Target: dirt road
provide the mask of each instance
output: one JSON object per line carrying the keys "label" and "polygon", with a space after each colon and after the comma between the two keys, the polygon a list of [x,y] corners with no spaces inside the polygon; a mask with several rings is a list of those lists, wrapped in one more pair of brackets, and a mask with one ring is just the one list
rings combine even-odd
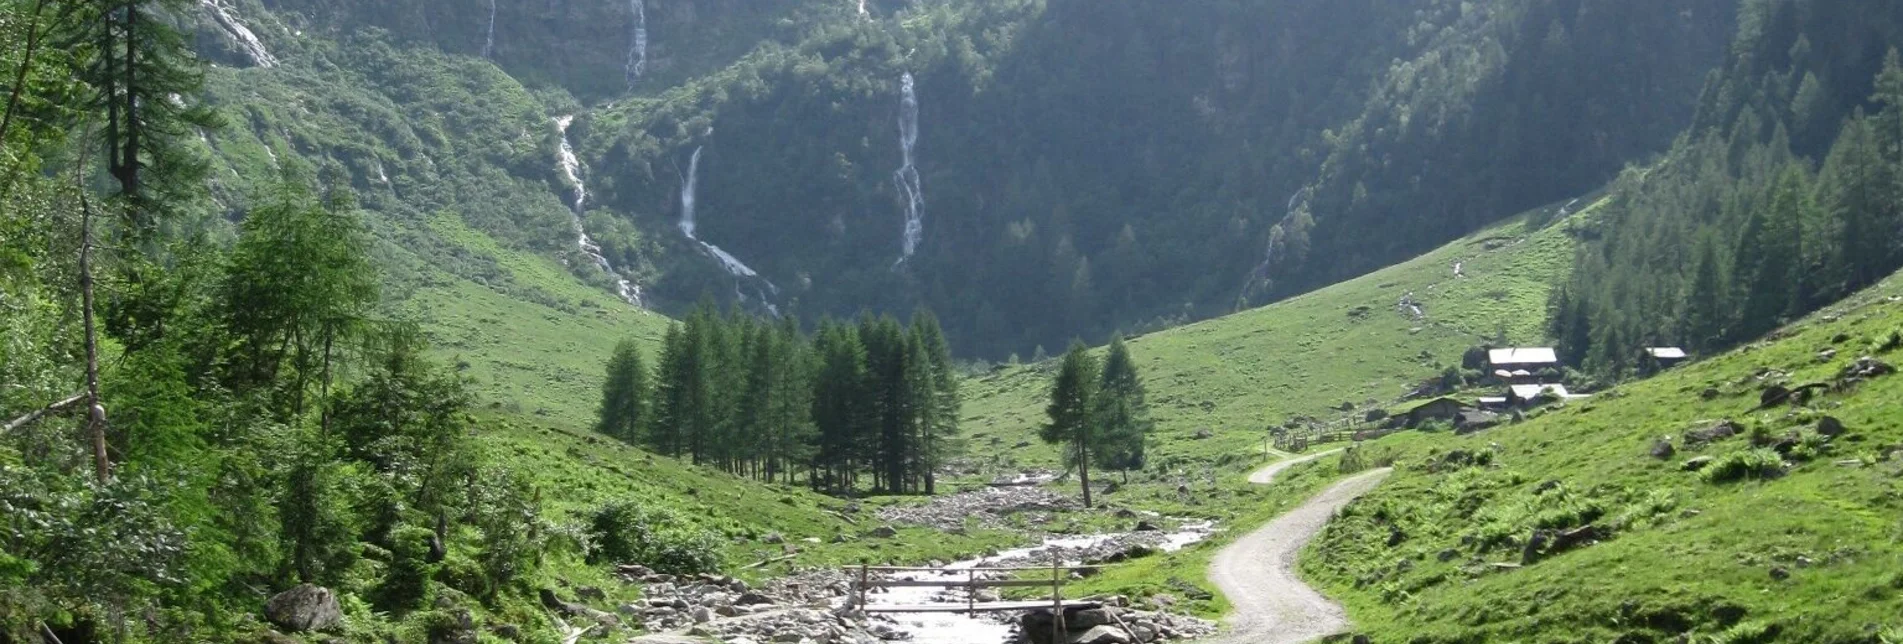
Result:
{"label": "dirt road", "polygon": [[[1222,550],[1212,562],[1209,577],[1233,605],[1232,616],[1225,620],[1223,633],[1209,642],[1216,644],[1296,644],[1345,630],[1349,626],[1342,608],[1302,582],[1296,572],[1296,557],[1302,547],[1315,536],[1342,506],[1377,486],[1391,472],[1386,468],[1357,474],[1341,481]],[[1250,475],[1250,483],[1267,484],[1287,468],[1332,454],[1335,450],[1274,463]]]}

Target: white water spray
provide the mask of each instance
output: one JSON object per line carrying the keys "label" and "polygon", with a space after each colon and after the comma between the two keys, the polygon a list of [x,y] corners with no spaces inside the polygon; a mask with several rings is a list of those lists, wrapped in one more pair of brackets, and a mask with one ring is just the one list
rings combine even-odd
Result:
{"label": "white water spray", "polygon": [[482,53],[482,57],[486,59],[491,58],[493,53],[495,29],[497,10],[497,0],[489,0],[489,10],[488,25],[485,38],[485,44]]}
{"label": "white water spray", "polygon": [[922,208],[923,200],[920,176],[915,166],[915,148],[919,133],[918,128],[919,110],[913,74],[907,72],[901,78],[901,98],[899,120],[900,141],[903,157],[903,165],[895,174],[895,182],[905,198],[905,221],[902,239],[902,255],[898,262],[902,263],[914,255],[923,235]]}
{"label": "white water spray", "polygon": [[603,254],[600,246],[585,232],[582,217],[588,193],[582,178],[578,158],[566,133],[573,120],[573,115],[555,118],[554,122],[561,136],[558,152],[558,165],[573,189],[571,204],[573,226],[578,250],[588,257],[601,269],[617,279],[617,294],[631,305],[642,306],[640,288],[619,274]]}
{"label": "white water spray", "polygon": [[645,0],[630,0],[630,8],[633,15],[632,41],[626,65],[626,80],[630,86],[634,85],[645,73],[647,67],[649,38],[645,8]]}
{"label": "white water spray", "polygon": [[247,27],[234,16],[228,8],[220,4],[219,0],[201,0],[201,5],[209,11],[213,19],[220,27],[245,53],[255,66],[262,68],[269,68],[275,66],[280,62],[268,52],[259,38]]}
{"label": "white water spray", "polygon": [[858,7],[858,14],[862,16],[868,16],[869,14],[866,3],[866,0],[858,0],[857,9]]}

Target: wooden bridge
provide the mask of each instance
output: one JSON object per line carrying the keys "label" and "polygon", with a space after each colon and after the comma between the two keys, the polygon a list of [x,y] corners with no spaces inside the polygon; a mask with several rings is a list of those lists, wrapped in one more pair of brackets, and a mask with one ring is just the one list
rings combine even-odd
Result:
{"label": "wooden bridge", "polygon": [[[855,606],[869,613],[961,613],[1008,612],[1047,609],[1052,611],[1054,641],[1064,641],[1066,609],[1101,607],[1101,602],[1063,599],[1062,589],[1073,571],[1083,569],[1099,570],[1105,566],[1067,567],[1055,560],[1050,567],[977,567],[952,569],[921,567],[859,566],[853,589]],[[926,588],[965,589],[967,601],[909,605],[871,605],[867,593],[874,588]],[[977,591],[986,588],[1010,588],[1014,587],[1050,587],[1049,600],[977,602]],[[923,573],[929,579],[896,579],[890,577],[907,573]],[[1025,573],[1048,573],[1048,577],[1029,578]],[[994,574],[1008,574],[1010,578],[988,578]]]}

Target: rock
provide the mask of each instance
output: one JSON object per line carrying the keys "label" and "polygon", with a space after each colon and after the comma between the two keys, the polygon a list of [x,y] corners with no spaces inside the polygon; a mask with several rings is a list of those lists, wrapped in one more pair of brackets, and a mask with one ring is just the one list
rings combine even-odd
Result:
{"label": "rock", "polygon": [[1078,635],[1072,635],[1068,641],[1072,644],[1133,644],[1132,638],[1120,628],[1111,626],[1096,626]]}
{"label": "rock", "polygon": [[448,613],[449,619],[433,622],[428,630],[428,644],[479,644],[480,634],[470,613],[466,608],[456,608]]}
{"label": "rock", "polygon": [[266,604],[265,616],[273,624],[293,633],[334,630],[342,624],[342,612],[336,597],[329,589],[309,584],[301,584],[270,598]]}
{"label": "rock", "polygon": [[1896,373],[1896,368],[1881,360],[1869,356],[1865,356],[1858,359],[1839,372],[1838,381],[1849,381],[1866,380],[1889,375]]}
{"label": "rock", "polygon": [[1206,427],[1204,427],[1196,430],[1192,436],[1192,439],[1197,440],[1205,440],[1213,437],[1213,431]]}
{"label": "rock", "polygon": [[898,533],[896,529],[890,526],[880,526],[871,531],[870,535],[875,538],[891,538],[897,536]]}
{"label": "rock", "polygon": [[1842,422],[1834,417],[1830,416],[1824,416],[1818,419],[1816,427],[1817,433],[1823,436],[1830,437],[1836,437],[1844,434],[1846,429]]}
{"label": "rock", "polygon": [[1720,396],[1721,392],[1716,388],[1706,388],[1701,392],[1700,397],[1702,400],[1709,401],[1714,400]]}
{"label": "rock", "polygon": [[607,598],[606,594],[602,589],[592,586],[580,586],[575,589],[576,596],[584,600],[598,602],[604,602]]}
{"label": "rock", "polygon": [[712,611],[706,607],[702,606],[693,608],[691,614],[692,619],[697,623],[705,623],[713,620],[713,616]]}
{"label": "rock", "polygon": [[[1706,428],[1686,432],[1685,438],[1688,443],[1709,443],[1735,436],[1743,432],[1743,428],[1735,422],[1727,419]],[[1784,395],[1788,397],[1788,390],[1785,390]]]}
{"label": "rock", "polygon": [[1675,455],[1676,450],[1669,439],[1662,438],[1654,441],[1650,451],[1651,456],[1660,460],[1669,460]]}
{"label": "rock", "polygon": [[1152,521],[1143,520],[1138,522],[1134,528],[1134,531],[1139,532],[1148,532],[1161,531]]}
{"label": "rock", "polygon": [[1790,391],[1787,387],[1780,385],[1770,385],[1761,392],[1760,397],[1760,406],[1768,408],[1784,402],[1790,397]]}
{"label": "rock", "polygon": [[737,605],[749,606],[771,604],[775,603],[772,598],[758,592],[749,591],[740,595],[734,602]]}
{"label": "rock", "polygon": [[1715,461],[1715,457],[1708,455],[1704,455],[1689,459],[1680,466],[1683,471],[1695,472],[1703,469]]}
{"label": "rock", "polygon": [[1775,580],[1781,581],[1789,578],[1790,574],[1788,570],[1782,567],[1772,567],[1769,572],[1770,576]]}
{"label": "rock", "polygon": [[762,543],[776,545],[785,543],[785,537],[777,532],[773,532],[766,535],[762,538]]}

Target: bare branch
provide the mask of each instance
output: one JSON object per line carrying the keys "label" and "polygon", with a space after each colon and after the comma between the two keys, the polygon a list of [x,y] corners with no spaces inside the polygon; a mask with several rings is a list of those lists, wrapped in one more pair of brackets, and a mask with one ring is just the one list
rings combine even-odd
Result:
{"label": "bare branch", "polygon": [[10,433],[14,430],[36,422],[46,416],[64,412],[80,403],[86,399],[86,394],[82,393],[54,403],[24,415],[6,423],[4,426],[0,426],[0,435]]}

